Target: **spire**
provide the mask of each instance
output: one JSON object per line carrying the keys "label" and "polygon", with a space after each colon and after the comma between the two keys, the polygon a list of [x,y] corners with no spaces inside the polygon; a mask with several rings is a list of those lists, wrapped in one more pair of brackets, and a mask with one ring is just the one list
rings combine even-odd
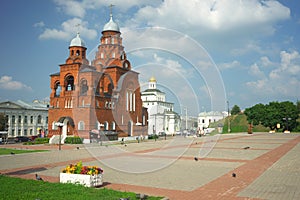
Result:
{"label": "spire", "polygon": [[102,32],[105,31],[113,31],[120,32],[120,30],[118,24],[113,21],[112,7],[115,5],[111,4],[110,7],[110,18],[109,22],[105,24]]}

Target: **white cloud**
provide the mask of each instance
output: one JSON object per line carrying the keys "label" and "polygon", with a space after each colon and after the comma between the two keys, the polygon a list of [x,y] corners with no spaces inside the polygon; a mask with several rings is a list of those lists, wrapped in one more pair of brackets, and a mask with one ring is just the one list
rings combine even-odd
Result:
{"label": "white cloud", "polygon": [[[161,26],[171,28],[176,28],[176,30],[192,28],[202,28],[217,31],[222,31],[235,30],[244,27],[256,27],[262,29],[269,29],[268,32],[273,31],[272,24],[277,21],[289,18],[290,14],[290,10],[286,7],[285,7],[277,1],[273,1],[245,0],[241,1],[233,0],[213,1],[209,0],[192,0],[188,3],[181,0],[166,0],[157,7],[149,6],[142,7],[135,16],[134,20],[141,23],[146,21],[150,26]],[[200,29],[199,33],[206,30]]]}
{"label": "white cloud", "polygon": [[289,52],[285,51],[281,51],[280,55],[281,59],[280,63],[274,63],[275,69],[272,70],[267,74],[260,70],[256,64],[252,65],[250,69],[250,73],[256,76],[261,77],[259,80],[247,82],[246,84],[254,93],[262,96],[279,97],[295,97],[299,98],[300,92],[299,94],[300,82],[300,57],[298,52],[296,51]]}
{"label": "white cloud", "polygon": [[86,14],[89,10],[98,10],[104,7],[108,10],[109,5],[111,4],[117,7],[112,9],[117,9],[123,12],[126,12],[129,8],[134,7],[139,7],[147,5],[156,6],[161,3],[161,0],[142,0],[144,1],[136,0],[121,0],[123,1],[115,0],[83,0],[79,1],[75,0],[54,0],[57,6],[57,9],[62,12],[68,14],[68,15],[77,17],[84,18]]}
{"label": "white cloud", "polygon": [[222,63],[218,65],[219,69],[222,70],[227,69],[231,69],[240,68],[241,67],[241,63],[239,61],[235,60],[234,61],[226,63]]}
{"label": "white cloud", "polygon": [[264,72],[260,70],[259,66],[255,63],[255,64],[252,65],[249,70],[249,73],[254,76],[260,78],[265,78]]}
{"label": "white cloud", "polygon": [[43,21],[41,21],[36,23],[32,26],[35,27],[37,28],[38,27],[44,27],[45,25]]}
{"label": "white cloud", "polygon": [[0,77],[0,89],[11,90],[21,90],[25,89],[26,90],[30,90],[31,92],[32,88],[18,81],[15,81],[11,78],[13,77],[7,76],[4,76]]}
{"label": "white cloud", "polygon": [[[51,29],[47,28],[39,37],[39,39],[53,39],[70,40],[71,38],[76,36],[76,33],[79,29],[80,34],[84,37],[83,38],[93,39],[96,38],[97,34],[97,32],[95,30],[91,29],[88,28],[88,22],[86,21],[84,21],[78,18],[74,18],[66,21],[61,24],[61,30],[55,29]],[[79,28],[78,26],[79,24]]]}
{"label": "white cloud", "polygon": [[86,9],[83,3],[84,2],[80,2],[71,0],[55,0],[55,4],[56,3],[58,7],[57,8],[58,10],[72,16],[80,17],[84,17],[84,16],[86,13]]}

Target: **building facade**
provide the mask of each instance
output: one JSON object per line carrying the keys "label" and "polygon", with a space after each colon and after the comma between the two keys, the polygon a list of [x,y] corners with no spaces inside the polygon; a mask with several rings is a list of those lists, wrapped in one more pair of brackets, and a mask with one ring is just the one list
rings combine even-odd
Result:
{"label": "building facade", "polygon": [[210,111],[212,112],[203,112],[199,113],[198,118],[198,129],[201,130],[205,129],[209,127],[210,123],[216,122],[222,119],[223,119],[228,116],[228,113],[226,112],[216,112]]}
{"label": "building facade", "polygon": [[76,135],[85,138],[89,138],[89,132],[97,130],[120,137],[143,135],[147,133],[147,111],[142,105],[138,73],[132,70],[131,64],[127,58],[122,43],[121,33],[118,24],[114,21],[111,13],[109,22],[105,24],[97,51],[94,58],[91,62],[87,60],[86,55],[87,49],[84,42],[80,37],[79,32],[69,45],[69,55],[65,63],[60,65],[60,72],[51,75],[51,80],[50,84],[51,88],[49,114],[49,136],[55,136],[62,134],[63,138],[69,135]]}
{"label": "building facade", "polygon": [[168,135],[172,135],[176,133],[175,132],[180,130],[180,117],[174,110],[174,103],[167,102],[165,93],[159,90],[156,85],[157,83],[155,78],[151,77],[148,83],[148,89],[143,91],[141,97],[143,102],[143,106],[147,108],[148,112],[148,134],[150,135],[154,134],[158,135],[158,134],[163,132]]}
{"label": "building facade", "polygon": [[48,129],[48,103],[46,102],[35,101],[31,103],[27,103],[19,100],[17,101],[8,101],[0,102],[0,113],[4,115],[6,119],[6,129],[8,137],[25,136],[43,136],[47,135]]}

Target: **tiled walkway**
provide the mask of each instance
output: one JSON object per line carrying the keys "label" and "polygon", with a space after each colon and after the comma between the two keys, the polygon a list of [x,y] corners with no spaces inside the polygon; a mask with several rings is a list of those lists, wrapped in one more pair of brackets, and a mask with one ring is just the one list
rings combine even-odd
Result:
{"label": "tiled walkway", "polygon": [[[205,158],[198,158],[200,148],[210,148],[209,144],[203,146],[203,141],[210,142],[210,136],[199,138],[180,138],[189,142],[170,145],[171,139],[154,142],[146,142],[123,145],[106,146],[70,145],[64,145],[59,152],[57,146],[42,145],[36,146],[12,145],[0,145],[0,147],[46,149],[51,150],[47,152],[0,156],[0,173],[32,179],[35,173],[39,174],[48,182],[59,182],[59,171],[68,164],[81,161],[85,164],[104,166],[104,187],[125,191],[130,191],[157,196],[163,196],[172,199],[293,199],[300,199],[300,171],[299,166],[300,134],[280,134],[256,133],[252,135],[244,134],[221,135],[209,151]],[[136,170],[141,173],[131,173]],[[159,168],[160,164],[167,163]],[[143,168],[148,170],[143,173]],[[196,156],[198,161],[193,160]],[[153,166],[154,170],[149,170]],[[235,173],[236,177],[231,176]]]}

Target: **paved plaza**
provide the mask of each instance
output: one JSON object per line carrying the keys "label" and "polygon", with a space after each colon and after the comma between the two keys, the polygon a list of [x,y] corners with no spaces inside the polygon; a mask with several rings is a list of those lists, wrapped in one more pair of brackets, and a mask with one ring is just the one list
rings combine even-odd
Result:
{"label": "paved plaza", "polygon": [[9,155],[0,156],[0,173],[34,180],[36,172],[45,180],[51,182],[59,182],[59,173],[66,165],[80,161],[85,165],[97,165],[104,169],[104,184],[100,189],[104,187],[124,191],[131,191],[137,193],[144,193],[149,195],[166,197],[170,199],[262,199],[282,200],[300,199],[300,160],[299,156],[300,148],[300,134],[264,133],[256,133],[252,134],[240,133],[194,138],[176,137],[165,140],[149,141],[113,145],[109,144],[63,145],[60,152],[57,146],[43,145],[36,145],[30,146],[19,144],[0,145],[1,148],[35,149],[45,149],[50,150],[45,152]]}

